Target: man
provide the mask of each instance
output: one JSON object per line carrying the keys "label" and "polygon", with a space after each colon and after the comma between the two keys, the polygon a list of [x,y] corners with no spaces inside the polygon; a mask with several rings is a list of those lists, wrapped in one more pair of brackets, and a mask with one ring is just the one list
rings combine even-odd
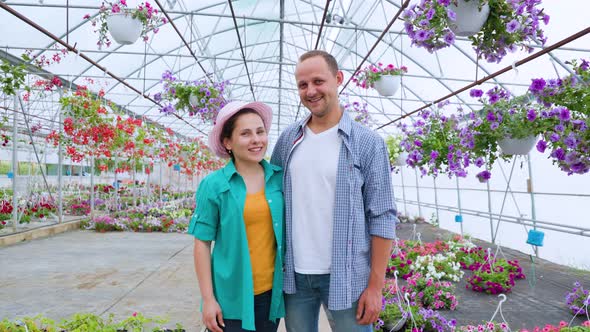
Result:
{"label": "man", "polygon": [[284,283],[287,332],[317,332],[320,304],[327,308],[327,315],[333,331],[372,331],[371,325],[378,318],[382,304],[382,289],[392,241],[395,236],[396,212],[393,197],[387,150],[383,139],[371,130],[353,121],[338,103],[338,87],[343,83],[343,76],[334,57],[323,51],[310,51],[301,56],[296,67],[295,76],[301,102],[311,112],[307,118],[290,126],[282,133],[275,146],[271,162],[284,168],[284,189],[286,209],[286,243]]}

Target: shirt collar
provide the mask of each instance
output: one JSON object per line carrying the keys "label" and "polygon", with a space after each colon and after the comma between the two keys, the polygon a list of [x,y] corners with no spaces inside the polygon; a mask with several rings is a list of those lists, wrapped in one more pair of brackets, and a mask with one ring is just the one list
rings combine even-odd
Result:
{"label": "shirt collar", "polygon": [[[346,110],[343,110],[341,119],[339,120],[338,127],[338,131],[343,134],[348,138],[350,135],[352,127],[352,120],[350,116]],[[309,115],[304,119],[299,122],[297,127],[298,137],[302,135],[304,131],[304,128],[307,124],[311,118],[311,114],[307,114]],[[341,107],[342,110],[342,106]]]}
{"label": "shirt collar", "polygon": [[[263,158],[260,163],[263,168],[265,176],[265,182],[275,173],[281,171],[281,167],[276,165],[271,164]],[[227,181],[229,182],[233,176],[233,175],[238,173],[235,167],[233,159],[230,160],[223,169],[223,173]]]}

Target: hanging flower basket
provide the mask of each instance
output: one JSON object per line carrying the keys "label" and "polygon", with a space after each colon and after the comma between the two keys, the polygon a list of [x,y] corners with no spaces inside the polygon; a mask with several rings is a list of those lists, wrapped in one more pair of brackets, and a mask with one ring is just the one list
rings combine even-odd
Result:
{"label": "hanging flower basket", "polygon": [[391,96],[396,93],[400,86],[401,79],[400,75],[383,75],[374,83],[374,87],[381,96]]}
{"label": "hanging flower basket", "polygon": [[111,35],[116,42],[123,45],[127,45],[135,43],[140,36],[142,31],[142,24],[140,20],[131,16],[131,15],[123,13],[115,13],[117,14],[112,14],[107,17],[107,23],[108,29]]}
{"label": "hanging flower basket", "polygon": [[386,322],[381,329],[386,332],[393,332],[400,331],[404,326],[406,322],[407,318],[402,316],[397,322]]}
{"label": "hanging flower basket", "polygon": [[480,31],[487,20],[490,12],[490,8],[488,4],[484,4],[480,11],[479,5],[479,1],[473,1],[458,0],[456,5],[452,2],[448,7],[456,13],[456,21],[449,20],[449,28],[457,35],[466,37],[474,35]]}
{"label": "hanging flower basket", "polygon": [[526,138],[520,139],[505,138],[498,141],[498,145],[499,145],[501,149],[503,154],[508,155],[526,155],[530,152],[537,141],[537,136],[531,136]]}

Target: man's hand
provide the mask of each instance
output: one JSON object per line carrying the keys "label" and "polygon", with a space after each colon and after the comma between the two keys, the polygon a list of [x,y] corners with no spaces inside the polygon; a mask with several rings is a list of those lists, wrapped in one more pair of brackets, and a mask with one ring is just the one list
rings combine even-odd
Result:
{"label": "man's hand", "polygon": [[359,299],[358,304],[356,316],[357,323],[360,325],[366,325],[374,323],[378,318],[381,311],[382,305],[382,290],[378,288],[373,287],[369,287],[364,290]]}
{"label": "man's hand", "polygon": [[203,305],[202,319],[208,330],[212,332],[223,332],[221,327],[225,327],[223,320],[222,312],[220,307],[218,303],[214,298],[209,300],[204,300]]}

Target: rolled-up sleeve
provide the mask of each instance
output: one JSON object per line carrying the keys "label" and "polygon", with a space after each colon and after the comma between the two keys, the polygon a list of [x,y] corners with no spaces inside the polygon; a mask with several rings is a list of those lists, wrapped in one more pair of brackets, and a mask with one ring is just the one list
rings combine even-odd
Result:
{"label": "rolled-up sleeve", "polygon": [[365,177],[364,200],[366,216],[370,235],[390,239],[395,239],[395,228],[397,221],[397,213],[393,195],[393,191],[390,170],[387,148],[382,138],[375,143],[375,150],[370,161],[367,166],[367,170]]}
{"label": "rolled-up sleeve", "polygon": [[188,231],[188,233],[193,235],[196,238],[205,241],[211,241],[216,238],[217,230],[219,223],[219,210],[213,196],[213,192],[210,190],[207,178],[205,178],[199,185],[196,195],[196,207],[191,219]]}

